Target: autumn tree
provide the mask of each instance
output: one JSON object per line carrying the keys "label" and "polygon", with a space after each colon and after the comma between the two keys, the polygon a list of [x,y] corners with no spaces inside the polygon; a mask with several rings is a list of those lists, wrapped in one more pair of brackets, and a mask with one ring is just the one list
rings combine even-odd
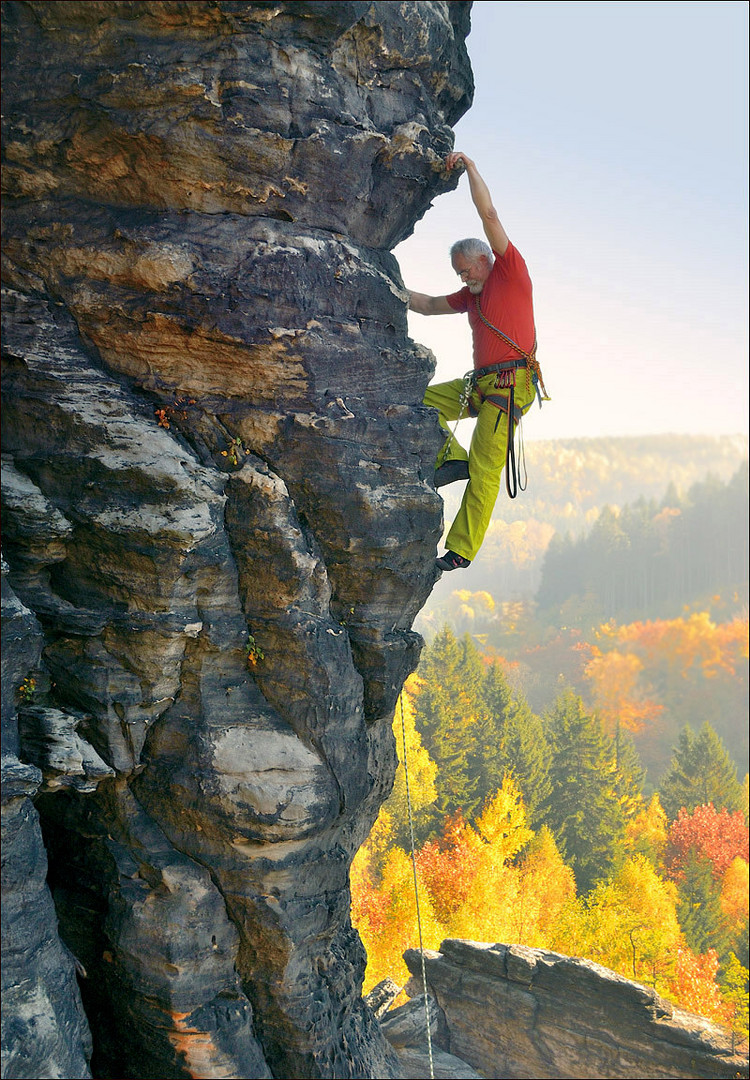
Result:
{"label": "autumn tree", "polygon": [[451,937],[475,937],[480,940],[504,940],[508,937],[517,900],[519,875],[511,863],[533,836],[532,830],[528,828],[523,800],[512,778],[506,775],[500,790],[489,797],[472,828],[478,841],[474,849],[476,860],[474,871],[460,905],[454,910],[449,923]]}
{"label": "autumn tree", "polygon": [[419,870],[437,916],[444,924],[449,925],[464,902],[479,867],[482,842],[475,830],[467,823],[459,812],[445,819],[441,835],[437,838],[428,840],[416,855]]}
{"label": "autumn tree", "polygon": [[668,821],[660,801],[658,793],[654,793],[647,805],[642,805],[638,812],[626,824],[625,849],[629,855],[641,854],[648,858],[657,869],[662,868],[667,842]]}
{"label": "autumn tree", "polygon": [[583,672],[589,684],[593,707],[602,720],[606,731],[613,736],[620,731],[636,733],[652,723],[664,711],[664,706],[644,691],[642,675],[644,667],[643,661],[633,652],[616,648],[604,652],[597,646],[592,646],[590,658]]}
{"label": "autumn tree", "polygon": [[[417,947],[419,942],[419,929],[417,917],[417,903],[411,858],[396,845],[387,851],[377,883],[373,881],[362,864],[352,868],[351,882],[352,900],[352,921],[364,945],[368,959],[364,988],[365,993],[382,980],[389,976],[403,985],[410,976],[402,959],[405,949]],[[422,932],[422,943],[425,948],[437,949],[446,935],[433,910],[429,894],[423,881],[419,881],[419,913]]]}
{"label": "autumn tree", "polygon": [[688,948],[681,948],[677,952],[674,978],[669,988],[670,995],[684,1008],[721,1024],[731,1023],[732,1010],[728,1008],[716,979],[719,967],[719,959],[714,949],[702,954],[697,954]]}
{"label": "autumn tree", "polygon": [[739,1042],[747,1042],[750,1033],[748,1019],[748,970],[739,961],[736,955],[732,954],[722,980],[722,994],[727,1007],[727,1021]]}
{"label": "autumn tree", "polygon": [[511,914],[511,935],[510,940],[539,948],[551,948],[552,936],[562,911],[576,896],[575,877],[572,870],[565,863],[549,828],[543,825],[529,843],[518,863],[516,903]]}
{"label": "autumn tree", "polygon": [[737,956],[746,960],[750,952],[749,929],[748,863],[744,858],[736,857],[725,872],[721,882],[720,905],[728,931],[731,951]]}
{"label": "autumn tree", "polygon": [[686,855],[692,850],[710,861],[715,879],[721,879],[732,862],[738,857],[748,863],[749,832],[743,815],[739,810],[731,814],[725,807],[717,811],[711,802],[694,808],[691,812],[682,807],[669,829],[666,862],[672,877],[679,880]]}
{"label": "autumn tree", "polygon": [[556,925],[553,947],[591,958],[627,977],[663,988],[672,976],[676,949],[685,944],[677,915],[678,894],[674,884],[661,878],[648,859],[639,854],[627,859],[612,878],[599,882],[591,892],[573,905],[569,905]]}

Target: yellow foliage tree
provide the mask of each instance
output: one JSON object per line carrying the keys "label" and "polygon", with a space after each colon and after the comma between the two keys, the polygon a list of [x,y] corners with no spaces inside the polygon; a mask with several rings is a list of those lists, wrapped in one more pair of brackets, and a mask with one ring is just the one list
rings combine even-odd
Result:
{"label": "yellow foliage tree", "polygon": [[[410,857],[400,847],[392,847],[386,854],[382,864],[378,886],[374,886],[367,874],[359,870],[352,873],[352,921],[362,939],[368,959],[363,992],[367,993],[381,980],[390,977],[403,986],[408,979],[409,973],[403,960],[404,950],[419,946],[419,934],[412,862]],[[419,880],[419,909],[423,948],[437,949],[448,933],[435,916],[425,884]]]}
{"label": "yellow foliage tree", "polygon": [[650,860],[658,871],[663,865],[663,858],[667,843],[668,819],[661,805],[658,793],[655,793],[648,804],[626,824],[625,849],[631,855],[641,854]]}
{"label": "yellow foliage tree", "polygon": [[521,795],[511,775],[505,775],[501,788],[486,803],[472,830],[480,842],[476,847],[477,856],[474,874],[462,904],[452,915],[449,926],[452,936],[494,941],[508,940],[511,936],[520,885],[520,874],[517,868],[509,864],[535,835],[526,824],[526,814]]}
{"label": "yellow foliage tree", "polygon": [[736,933],[747,923],[750,916],[749,906],[748,873],[749,869],[748,864],[743,858],[738,856],[730,864],[723,875],[721,889],[720,904],[732,932]]}
{"label": "yellow foliage tree", "polygon": [[571,868],[566,865],[550,830],[544,825],[530,842],[519,864],[517,897],[511,920],[511,941],[539,948],[549,948],[553,931],[566,905],[575,900],[576,892],[575,876]]}
{"label": "yellow foliage tree", "polygon": [[408,829],[407,780],[404,765],[404,732],[406,741],[406,763],[408,771],[408,787],[412,813],[416,821],[420,819],[424,810],[433,804],[437,796],[435,781],[438,767],[423,745],[415,723],[414,695],[418,691],[419,681],[416,676],[411,676],[407,681],[398,701],[393,720],[393,729],[399,762],[396,772],[393,789],[384,807],[393,819],[395,833],[405,846],[409,844]]}
{"label": "yellow foliage tree", "polygon": [[588,957],[629,978],[648,983],[665,992],[672,977],[678,950],[684,943],[676,912],[678,896],[674,884],[661,878],[649,860],[640,854],[627,859],[615,878],[598,886],[584,901],[566,904],[553,936],[552,947],[560,951]]}
{"label": "yellow foliage tree", "polygon": [[[383,806],[369,836],[357,853],[351,866],[352,921],[359,932],[368,955],[365,992],[386,976],[407,981],[408,973],[402,958],[403,950],[419,945],[413,870],[410,856],[397,844],[408,843],[408,813],[405,772],[403,763],[405,731],[410,800],[413,814],[417,814],[434,802],[436,766],[423,746],[415,725],[413,699],[418,680],[412,676],[402,692],[394,714],[393,727],[399,760],[392,793]],[[422,882],[420,886],[420,909],[424,947],[436,948],[446,934],[435,917],[429,895]]]}
{"label": "yellow foliage tree", "polygon": [[526,824],[526,812],[521,794],[511,774],[505,774],[501,788],[486,803],[481,813],[476,820],[476,828],[485,845],[486,861],[501,864],[505,864],[517,854],[535,834]]}

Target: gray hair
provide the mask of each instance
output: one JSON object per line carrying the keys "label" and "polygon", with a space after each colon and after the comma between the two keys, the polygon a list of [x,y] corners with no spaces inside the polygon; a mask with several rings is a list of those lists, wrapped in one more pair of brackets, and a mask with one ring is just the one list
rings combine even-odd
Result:
{"label": "gray hair", "polygon": [[492,261],[492,252],[490,246],[482,240],[477,238],[467,238],[455,242],[450,249],[450,257],[452,261],[455,256],[463,256],[469,259],[473,259],[483,255]]}

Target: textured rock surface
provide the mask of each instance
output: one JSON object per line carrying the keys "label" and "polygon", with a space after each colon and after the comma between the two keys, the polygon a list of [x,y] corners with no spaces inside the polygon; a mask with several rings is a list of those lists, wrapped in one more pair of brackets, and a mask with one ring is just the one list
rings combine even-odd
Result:
{"label": "textured rock surface", "polygon": [[[427,982],[445,1016],[449,1036],[447,1049],[488,1077],[583,1078],[728,1078],[748,1076],[748,1059],[734,1052],[731,1035],[704,1019],[677,1009],[651,989],[621,977],[595,963],[522,946],[446,940],[439,953],[424,951]],[[404,957],[413,976],[406,990],[422,991],[420,952],[411,949]]]}
{"label": "textured rock surface", "polygon": [[[464,46],[469,3],[37,2],[3,4],[3,283],[3,549],[10,587],[40,624],[37,655],[16,656],[14,689],[33,670],[36,693],[8,701],[9,731],[19,710],[24,791],[15,800],[32,816],[30,796],[44,776],[38,800],[61,936],[79,962],[81,991],[94,1042],[92,1072],[100,1076],[392,1076],[400,1065],[360,995],[364,956],[349,920],[348,867],[392,782],[395,757],[388,714],[421,646],[411,624],[432,585],[432,558],[441,527],[441,502],[429,483],[439,430],[420,404],[433,359],[407,338],[404,288],[390,251],[452,180],[440,169],[454,122],[470,104],[471,78]],[[85,1076],[86,1033],[71,1004],[57,1075]],[[22,958],[40,987],[69,979],[72,960],[57,940],[51,907],[41,918],[62,959],[54,976],[30,954]],[[25,1032],[13,1027],[5,1037],[12,1054],[25,1045]]]}
{"label": "textured rock surface", "polygon": [[28,1080],[33,1077],[89,1078],[90,1036],[77,985],[73,957],[59,939],[53,901],[46,881],[47,863],[37,812],[32,802],[43,779],[37,767],[19,761],[15,711],[22,685],[39,661],[42,644],[41,630],[31,611],[20,602],[8,584],[3,565],[2,588],[2,720],[1,797],[2,903],[0,910],[2,925],[2,1034],[0,1038],[2,1075],[10,1080]]}

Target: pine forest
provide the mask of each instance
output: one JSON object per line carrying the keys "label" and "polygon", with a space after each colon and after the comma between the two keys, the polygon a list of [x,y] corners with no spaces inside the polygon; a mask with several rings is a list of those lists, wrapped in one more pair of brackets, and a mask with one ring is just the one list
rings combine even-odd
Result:
{"label": "pine forest", "polygon": [[748,473],[746,440],[667,436],[643,440],[583,440],[530,447],[527,503],[499,500],[484,549],[459,582],[444,574],[418,626],[426,640],[420,664],[403,689],[392,723],[399,761],[394,787],[352,869],[353,917],[369,955],[365,992],[387,976],[406,982],[403,950],[417,945],[416,878],[423,946],[435,950],[446,937],[523,944],[593,960],[655,990],[684,1008],[724,1024],[744,1040],[748,1033]]}

